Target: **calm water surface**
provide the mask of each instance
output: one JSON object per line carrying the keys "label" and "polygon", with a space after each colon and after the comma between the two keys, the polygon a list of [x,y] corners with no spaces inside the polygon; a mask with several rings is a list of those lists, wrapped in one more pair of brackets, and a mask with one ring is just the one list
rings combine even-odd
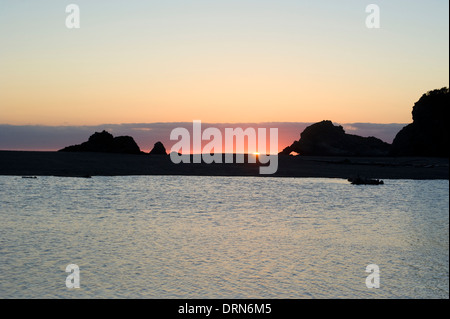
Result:
{"label": "calm water surface", "polygon": [[[136,177],[96,177],[89,179],[42,177],[33,180],[0,175],[0,298],[449,298],[449,181],[386,180],[383,186],[355,186],[338,179],[303,179],[291,178],[144,176]],[[65,284],[67,264],[76,264],[80,267],[81,289],[68,289]],[[377,264],[380,269],[380,289],[367,289],[365,282],[368,275],[365,270],[368,264]]]}

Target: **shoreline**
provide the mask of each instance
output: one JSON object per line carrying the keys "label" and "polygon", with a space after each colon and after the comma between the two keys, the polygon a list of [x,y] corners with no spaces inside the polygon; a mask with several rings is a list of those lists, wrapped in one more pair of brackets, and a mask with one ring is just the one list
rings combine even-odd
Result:
{"label": "shoreline", "polygon": [[0,175],[9,176],[49,176],[72,177],[101,176],[135,176],[150,175],[187,176],[239,176],[317,178],[340,178],[347,179],[358,174],[367,178],[388,179],[439,180],[449,180],[449,158],[403,157],[336,157],[314,156],[296,156],[278,155],[278,171],[271,175],[259,175],[259,164],[244,163],[222,164],[195,164],[191,163],[181,164],[172,163],[169,156],[141,154],[83,153],[32,151],[0,151]]}

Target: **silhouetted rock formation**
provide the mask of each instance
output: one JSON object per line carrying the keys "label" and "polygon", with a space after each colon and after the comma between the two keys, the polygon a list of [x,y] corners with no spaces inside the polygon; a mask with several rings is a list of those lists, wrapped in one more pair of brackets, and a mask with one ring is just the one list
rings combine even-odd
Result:
{"label": "silhouetted rock formation", "polygon": [[430,91],[423,95],[415,104],[412,111],[413,122],[405,127],[398,133],[393,142],[391,155],[400,156],[420,156],[449,157],[449,129],[450,127],[448,123],[449,117],[449,88],[443,88],[436,90]]}
{"label": "silhouetted rock formation", "polygon": [[153,149],[148,153],[151,155],[167,155],[167,154],[166,150],[164,146],[161,142],[157,142],[156,144],[155,142]]}
{"label": "silhouetted rock formation", "polygon": [[141,153],[140,149],[132,137],[126,136],[113,137],[113,135],[105,131],[97,132],[90,136],[88,141],[78,145],[69,146],[64,148],[59,151],[62,152],[92,152],[115,153],[138,154]]}
{"label": "silhouetted rock formation", "polygon": [[355,135],[346,134],[342,126],[336,126],[330,121],[323,121],[315,124],[308,127],[301,133],[301,137],[299,141],[295,141],[292,145],[284,149],[280,154],[289,154],[295,152],[301,155],[314,156],[384,156],[389,153],[390,145],[374,137],[363,137]]}

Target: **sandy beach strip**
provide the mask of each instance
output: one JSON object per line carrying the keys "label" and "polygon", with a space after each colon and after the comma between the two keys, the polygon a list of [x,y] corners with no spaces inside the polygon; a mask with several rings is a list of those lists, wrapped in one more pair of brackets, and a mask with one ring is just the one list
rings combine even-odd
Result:
{"label": "sandy beach strip", "polygon": [[449,179],[449,158],[443,158],[388,157],[378,158],[295,156],[278,156],[278,171],[272,175],[259,175],[259,164],[252,164],[246,163],[220,164],[216,163],[210,164],[173,164],[169,156],[141,154],[139,155],[96,153],[34,152],[26,151],[0,151],[0,175],[29,176],[66,176],[70,177],[97,176],[157,175],[231,176],[293,177],[349,178],[358,175],[370,178],[385,179]]}

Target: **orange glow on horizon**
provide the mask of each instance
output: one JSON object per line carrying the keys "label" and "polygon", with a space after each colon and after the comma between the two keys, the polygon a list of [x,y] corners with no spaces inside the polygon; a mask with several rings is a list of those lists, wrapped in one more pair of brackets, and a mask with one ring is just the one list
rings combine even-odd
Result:
{"label": "orange glow on horizon", "polygon": [[81,29],[69,30],[64,25],[64,13],[58,5],[29,3],[20,5],[13,1],[2,7],[0,35],[0,88],[0,124],[23,125],[95,125],[106,123],[188,122],[197,119],[210,123],[315,122],[327,119],[337,123],[411,123],[411,108],[424,92],[449,85],[448,38],[448,7],[447,1],[414,3],[409,14],[404,14],[404,5],[387,1],[383,10],[390,10],[380,30],[371,30],[366,27],[364,6],[355,5],[355,1],[343,4],[328,0],[318,2],[302,1],[255,2],[243,1],[213,1],[208,6],[195,2],[189,3],[178,1],[179,7],[165,2],[129,2],[125,10],[118,5],[106,5],[93,1],[83,3]]}

